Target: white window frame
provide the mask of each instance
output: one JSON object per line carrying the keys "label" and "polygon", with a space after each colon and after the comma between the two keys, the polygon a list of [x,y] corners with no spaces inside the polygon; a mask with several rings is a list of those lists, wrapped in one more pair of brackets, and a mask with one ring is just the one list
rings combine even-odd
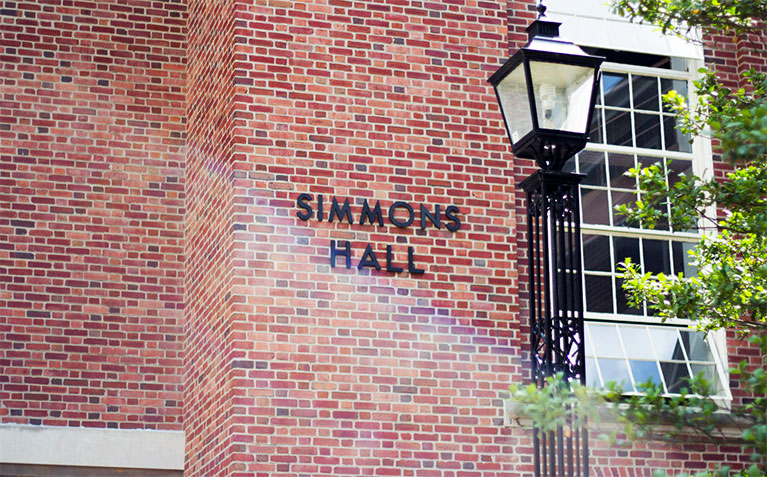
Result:
{"label": "white window frame", "polygon": [[[613,145],[602,143],[588,143],[585,150],[591,151],[655,157],[691,161],[693,173],[701,178],[710,178],[713,172],[711,141],[703,137],[695,137],[692,146],[692,152],[688,153],[665,150]],[[699,59],[685,58],[687,67],[685,71],[647,67],[616,63],[603,63],[602,72],[650,76],[666,79],[686,81],[689,99],[692,104],[697,100],[694,93],[693,81],[700,77],[698,70],[702,63]],[[613,237],[653,238],[696,243],[703,237],[703,233],[696,233],[629,228],[609,225],[594,225],[586,224],[581,221],[581,234],[601,235]],[[622,290],[616,289],[612,296],[614,313],[588,312],[584,306],[584,316],[587,322],[635,325],[684,326],[689,327],[693,324],[690,320],[670,319],[662,323],[658,318],[646,315],[617,314],[617,294]],[[710,332],[706,339],[712,351],[718,376],[724,392],[716,398],[724,406],[732,399],[727,372],[727,358],[726,337],[724,331]],[[618,263],[623,257],[615,257],[615,250],[611,241],[610,252],[612,263]],[[609,184],[602,188],[608,192],[609,207],[613,207]],[[584,305],[586,304],[586,287],[585,273],[582,285]],[[611,286],[615,286],[612,278],[616,275],[611,271],[602,273],[611,278]],[[640,265],[644,266],[644,253],[639,253]],[[691,359],[685,359],[687,366],[691,366]],[[633,103],[626,111],[634,111]],[[581,247],[581,263],[585,263]],[[591,275],[602,275],[598,272],[590,272]],[[588,186],[594,189],[602,189],[598,186]],[[594,114],[603,113],[598,108]],[[632,135],[634,130],[632,114]],[[600,372],[600,382],[603,382]],[[632,373],[630,366],[628,372]]]}

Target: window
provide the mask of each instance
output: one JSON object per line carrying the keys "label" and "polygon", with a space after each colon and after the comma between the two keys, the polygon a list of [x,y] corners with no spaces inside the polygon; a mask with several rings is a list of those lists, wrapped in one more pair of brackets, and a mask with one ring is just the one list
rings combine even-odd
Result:
{"label": "window", "polygon": [[658,163],[666,172],[667,179],[671,184],[681,176],[704,168],[707,154],[693,149],[687,139],[675,129],[675,117],[663,105],[661,96],[672,89],[686,95],[695,69],[689,60],[638,54],[620,54],[596,51],[609,57],[604,67],[600,91],[591,128],[591,143],[567,166],[585,175],[580,191],[582,228],[587,375],[589,385],[601,387],[608,381],[622,382],[626,392],[636,392],[638,384],[649,380],[662,385],[668,394],[680,392],[684,378],[703,372],[720,397],[729,397],[724,370],[714,337],[690,330],[684,321],[660,323],[646,307],[636,308],[629,306],[621,289],[622,279],[617,264],[628,257],[645,271],[688,275],[694,273],[688,254],[700,237],[697,230],[675,231],[666,223],[660,223],[653,231],[628,222],[613,210],[616,205],[634,202],[638,197],[638,186],[635,179],[624,174],[630,169]]}

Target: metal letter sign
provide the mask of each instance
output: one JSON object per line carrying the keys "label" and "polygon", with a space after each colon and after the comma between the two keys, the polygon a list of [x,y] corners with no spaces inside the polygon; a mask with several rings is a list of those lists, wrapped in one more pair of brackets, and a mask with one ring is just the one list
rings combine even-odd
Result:
{"label": "metal letter sign", "polygon": [[[348,197],[341,204],[336,197],[332,198],[329,215],[326,220],[324,213],[325,198],[320,193],[317,197],[317,220],[343,223],[345,219],[349,225],[355,224],[354,216]],[[399,228],[406,228],[412,226],[416,217],[415,208],[406,202],[396,201],[388,209],[388,222]],[[367,222],[371,225],[384,226],[384,215],[378,200],[371,210],[368,200],[364,198],[359,216],[359,225],[363,225]],[[442,230],[442,207],[438,204],[431,208],[426,204],[420,204],[420,229],[425,230],[430,222],[437,230]],[[347,270],[352,267],[352,254],[350,241],[338,242],[330,240],[330,267],[336,267],[337,259],[344,257]],[[296,200],[296,206],[302,210],[295,213],[300,220],[307,221],[314,217],[313,196],[307,193],[300,193]],[[368,243],[357,264],[357,269],[374,268],[379,272],[382,268],[372,245]],[[445,227],[449,232],[456,232],[461,226],[458,206],[450,205],[444,209]],[[413,246],[407,246],[407,271],[413,275],[424,274],[426,270],[416,267],[414,250]],[[386,245],[386,271],[392,273],[403,272],[404,268],[395,264],[392,245]]]}

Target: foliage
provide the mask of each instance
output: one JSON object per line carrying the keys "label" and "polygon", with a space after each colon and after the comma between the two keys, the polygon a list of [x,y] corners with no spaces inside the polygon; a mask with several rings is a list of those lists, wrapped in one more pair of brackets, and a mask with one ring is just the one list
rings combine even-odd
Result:
{"label": "foliage", "polygon": [[763,0],[622,0],[614,3],[614,8],[617,13],[632,20],[646,21],[661,27],[664,33],[675,32],[681,32],[693,27],[702,27],[712,30],[730,30],[738,33],[756,30],[755,19],[767,19],[767,3]]}
{"label": "foliage", "polygon": [[551,432],[561,427],[581,428],[588,422],[596,422],[598,418],[599,405],[603,402],[601,395],[588,388],[577,381],[567,382],[563,379],[562,372],[547,378],[543,387],[539,389],[534,382],[524,387],[514,383],[510,387],[512,400],[516,407],[515,412],[532,420],[538,429],[545,433]]}
{"label": "foliage", "polygon": [[[511,398],[517,413],[530,419],[541,432],[551,432],[560,427],[577,428],[587,423],[593,428],[610,421],[618,423],[624,437],[618,440],[616,431],[602,437],[617,445],[625,445],[636,439],[666,440],[672,442],[733,440],[732,436],[727,435],[725,429],[737,429],[740,433],[740,444],[750,455],[751,464],[736,475],[761,476],[767,474],[767,345],[767,335],[753,335],[747,339],[761,354],[761,366],[754,369],[744,360],[729,372],[739,379],[744,390],[755,398],[722,412],[720,404],[712,396],[717,393],[702,375],[689,379],[678,395],[664,396],[662,385],[650,381],[638,385],[639,394],[625,395],[621,383],[610,383],[606,390],[591,389],[576,382],[566,382],[561,373],[547,379],[544,387],[539,390],[534,383],[527,386],[511,385]],[[732,475],[729,467],[723,467],[713,474],[706,472],[695,475]]]}
{"label": "foliage", "polygon": [[744,391],[754,396],[753,400],[732,407],[726,412],[721,412],[720,405],[711,397],[716,392],[701,374],[691,379],[678,395],[669,397],[662,394],[663,388],[650,381],[639,386],[641,394],[628,396],[622,395],[619,388],[613,384],[603,394],[604,401],[623,404],[619,408],[613,408],[615,420],[620,423],[628,439],[646,438],[675,440],[682,436],[688,437],[692,435],[707,441],[715,441],[728,438],[724,428],[739,428],[743,448],[749,452],[752,463],[746,475],[764,475],[767,470],[767,372],[767,335],[753,335],[747,339],[761,354],[761,366],[753,369],[744,360],[729,372],[739,380]]}
{"label": "foliage", "polygon": [[[682,318],[696,320],[701,329],[735,328],[739,330],[767,330],[767,76],[750,71],[746,76],[752,88],[731,91],[718,82],[713,72],[708,72],[696,85],[701,100],[695,109],[687,110],[682,97],[673,92],[666,97],[676,110],[684,131],[700,135],[707,126],[719,142],[723,158],[734,168],[723,180],[689,175],[667,180],[660,164],[630,172],[639,178],[642,200],[632,205],[623,205],[618,209],[632,220],[652,229],[661,220],[667,220],[676,231],[701,227],[719,232],[706,236],[692,254],[692,263],[698,268],[698,275],[690,277],[642,274],[637,264],[625,262],[625,281],[631,302],[635,304],[647,301],[663,318]],[[726,212],[721,217],[709,211],[715,206]],[[672,204],[671,213],[664,213],[666,200]]]}

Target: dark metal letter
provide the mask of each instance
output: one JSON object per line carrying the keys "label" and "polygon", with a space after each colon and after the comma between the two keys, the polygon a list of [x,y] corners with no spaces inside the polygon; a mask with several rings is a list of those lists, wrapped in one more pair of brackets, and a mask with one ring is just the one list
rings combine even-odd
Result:
{"label": "dark metal letter", "polygon": [[336,247],[336,241],[331,239],[330,244],[330,253],[331,267],[335,268],[336,264],[336,256],[339,255],[346,257],[346,267],[347,269],[351,268],[351,253],[350,242],[346,240],[345,250],[341,250]]}
{"label": "dark metal letter", "polygon": [[328,218],[328,222],[333,222],[334,216],[337,216],[339,223],[342,223],[344,215],[346,216],[349,224],[353,224],[353,219],[350,208],[349,200],[350,199],[346,198],[343,205],[344,206],[339,208],[339,205],[335,197],[333,197],[331,208]]}
{"label": "dark metal letter", "polygon": [[[392,223],[398,227],[405,228],[409,226],[413,223],[414,219],[414,210],[407,202],[397,201],[390,206],[389,211],[389,218]],[[407,210],[409,215],[407,221],[403,222],[396,218],[394,213],[396,208],[403,207]]]}
{"label": "dark metal letter", "polygon": [[358,269],[361,269],[366,266],[372,266],[376,268],[376,270],[381,270],[380,265],[370,244],[368,244],[362,256],[358,265]]}
{"label": "dark metal letter", "polygon": [[435,204],[435,211],[433,216],[424,204],[420,205],[421,224],[421,228],[423,231],[426,227],[426,220],[427,218],[438,228],[436,229],[441,229],[440,204]]}
{"label": "dark metal letter", "polygon": [[392,245],[387,245],[387,252],[386,254],[387,264],[386,268],[388,272],[398,273],[403,271],[403,267],[393,266],[393,260]]}
{"label": "dark metal letter", "polygon": [[454,214],[460,213],[459,208],[453,205],[449,205],[446,209],[445,213],[446,217],[454,223],[452,224],[447,224],[446,226],[449,231],[454,232],[461,228],[461,224],[460,219]]}
{"label": "dark metal letter", "polygon": [[421,274],[425,273],[425,270],[416,268],[414,262],[413,246],[409,246],[408,249],[408,271],[412,274]]}
{"label": "dark metal letter", "polygon": [[374,207],[372,212],[371,212],[367,199],[364,199],[363,204],[362,211],[359,223],[362,226],[365,222],[366,217],[372,226],[377,217],[380,226],[384,226],[384,222],[379,201],[377,201]]}
{"label": "dark metal letter", "polygon": [[313,214],[313,210],[310,204],[305,202],[312,200],[312,196],[307,193],[301,193],[298,197],[296,201],[296,206],[302,208],[307,212],[297,212],[296,214],[299,219],[306,221],[310,219]]}

